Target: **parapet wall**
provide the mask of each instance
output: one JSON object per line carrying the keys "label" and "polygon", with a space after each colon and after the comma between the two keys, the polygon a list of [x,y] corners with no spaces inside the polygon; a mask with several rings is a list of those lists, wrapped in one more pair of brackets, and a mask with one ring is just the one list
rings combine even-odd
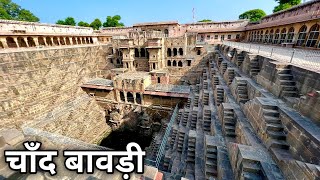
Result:
{"label": "parapet wall", "polygon": [[28,22],[20,21],[4,20],[0,20],[0,30],[1,34],[7,34],[20,33],[35,34],[39,35],[40,34],[60,34],[85,35],[89,35],[93,34],[93,29],[89,27],[68,26],[64,25],[48,24],[42,23]]}
{"label": "parapet wall", "polygon": [[[67,133],[72,133],[77,130],[85,128],[84,126],[96,124],[94,126],[99,133],[105,133],[107,127],[104,120],[103,112],[92,100],[80,102],[79,108],[75,106],[73,110],[62,117],[61,114],[54,112],[59,112],[57,109],[64,107],[68,110],[75,102],[77,98],[87,96],[79,86],[88,80],[88,79],[108,74],[108,70],[113,67],[105,62],[106,54],[106,46],[92,46],[74,47],[37,50],[7,53],[0,53],[0,99],[1,103],[0,110],[0,118],[1,116],[0,128],[15,128],[20,129],[23,124],[31,122],[35,120],[41,121],[50,117],[50,121],[56,121],[59,123],[54,123],[57,129],[52,128],[47,131],[55,132],[62,135],[75,138],[79,138]],[[91,139],[80,138],[82,141],[92,142],[95,138],[89,135],[91,132],[83,131],[81,137],[85,137],[86,132]],[[74,128],[66,133],[59,129],[63,123],[63,127]],[[83,110],[79,109],[85,105],[81,103],[88,103]],[[69,126],[65,124],[69,122],[74,124]],[[96,115],[90,117],[92,113]],[[81,122],[86,121],[86,123]]]}

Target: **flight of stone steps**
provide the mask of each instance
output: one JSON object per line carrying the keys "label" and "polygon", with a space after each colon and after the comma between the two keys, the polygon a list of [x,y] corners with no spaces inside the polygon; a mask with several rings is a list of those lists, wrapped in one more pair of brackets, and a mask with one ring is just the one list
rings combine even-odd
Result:
{"label": "flight of stone steps", "polygon": [[[164,168],[159,170],[165,171],[165,179],[232,179],[315,179],[320,177],[318,160],[315,155],[320,153],[316,150],[319,141],[310,137],[309,133],[318,133],[311,128],[320,129],[317,127],[310,127],[310,132],[299,131],[295,130],[297,125],[291,123],[301,118],[301,123],[311,123],[302,120],[304,118],[295,113],[290,114],[291,110],[273,94],[258,84],[256,80],[260,72],[265,71],[261,67],[260,60],[253,56],[248,58],[243,54],[233,53],[238,57],[233,59],[235,63],[227,60],[226,55],[217,51],[214,58],[210,60],[207,67],[203,67],[203,73],[196,85],[192,85],[193,90],[184,108],[180,110],[176,124],[172,130],[163,161]],[[298,137],[291,133],[300,133],[310,142],[315,143],[313,147],[309,146],[310,152],[302,152],[296,148],[304,146],[304,142],[292,139]],[[282,80],[292,81],[289,70],[279,74]],[[292,87],[283,87],[294,91],[296,84],[292,84]],[[243,67],[247,75],[238,69]],[[280,69],[286,69],[286,66],[279,65]],[[297,151],[303,154],[300,158]],[[284,96],[291,96],[289,93]],[[292,171],[294,169],[299,171]]]}

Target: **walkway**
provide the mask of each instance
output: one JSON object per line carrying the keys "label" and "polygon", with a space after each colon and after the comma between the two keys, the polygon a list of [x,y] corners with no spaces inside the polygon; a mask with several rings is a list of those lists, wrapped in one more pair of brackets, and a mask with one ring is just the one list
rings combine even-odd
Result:
{"label": "walkway", "polygon": [[320,72],[320,50],[297,49],[295,48],[288,48],[276,46],[260,44],[245,43],[235,42],[226,41],[222,44],[237,48],[241,50],[247,51],[256,54],[266,57],[278,60],[278,61],[283,62],[289,63],[312,70],[319,72]]}

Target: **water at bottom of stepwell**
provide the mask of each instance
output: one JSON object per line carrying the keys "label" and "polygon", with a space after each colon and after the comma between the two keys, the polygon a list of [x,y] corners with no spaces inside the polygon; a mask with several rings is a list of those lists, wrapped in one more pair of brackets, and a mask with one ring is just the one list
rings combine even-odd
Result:
{"label": "water at bottom of stepwell", "polygon": [[102,140],[102,141],[100,145],[117,151],[125,151],[126,149],[127,144],[131,142],[135,142],[135,143],[139,144],[143,151],[145,148],[149,146],[152,140],[152,136],[147,136],[143,135],[138,132],[134,131],[125,130],[123,131],[113,131],[109,136]]}

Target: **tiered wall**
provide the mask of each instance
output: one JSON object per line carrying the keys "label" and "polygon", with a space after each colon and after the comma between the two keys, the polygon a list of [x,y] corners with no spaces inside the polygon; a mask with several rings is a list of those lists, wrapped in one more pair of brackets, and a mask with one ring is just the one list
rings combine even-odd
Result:
{"label": "tiered wall", "polygon": [[[106,63],[106,46],[89,46],[91,47],[71,48],[64,48],[48,49],[29,51],[21,51],[0,54],[0,97],[1,105],[0,114],[1,120],[0,125],[0,129],[11,128],[21,129],[22,124],[30,122],[34,120],[42,120],[50,118],[56,119],[60,121],[66,121],[67,124],[82,118],[81,122],[76,125],[70,127],[80,130],[84,128],[86,123],[100,125],[95,126],[100,133],[104,133],[108,128],[104,120],[103,111],[92,102],[82,111],[80,107],[73,110],[72,115],[67,114],[63,118],[56,114],[57,110],[62,107],[70,108],[76,98],[86,96],[86,94],[79,86],[91,78],[102,76],[106,76],[112,66]],[[90,142],[97,137],[87,136],[93,138],[89,139],[80,138],[84,141]],[[78,138],[69,133],[60,132],[63,135]],[[63,125],[60,123],[56,124],[57,128]],[[81,137],[86,135],[87,130]],[[92,112],[94,116],[89,115]],[[64,123],[63,126],[68,126]]]}

